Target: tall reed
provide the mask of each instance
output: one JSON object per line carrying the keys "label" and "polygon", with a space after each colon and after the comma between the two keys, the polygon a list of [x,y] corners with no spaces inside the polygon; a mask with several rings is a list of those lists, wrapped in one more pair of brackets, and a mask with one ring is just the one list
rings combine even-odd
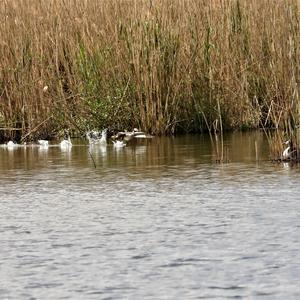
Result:
{"label": "tall reed", "polygon": [[292,128],[299,124],[299,67],[300,23],[299,0],[274,1],[270,0],[137,0],[130,1],[64,0],[41,1],[34,0],[3,0],[0,4],[0,15],[2,22],[0,30],[0,122],[2,138],[14,137],[18,131],[24,139],[59,135],[62,129],[67,128],[76,133],[82,133],[89,127],[108,127],[126,129],[134,126],[155,134],[166,134],[178,131],[222,131],[226,129],[267,127]]}

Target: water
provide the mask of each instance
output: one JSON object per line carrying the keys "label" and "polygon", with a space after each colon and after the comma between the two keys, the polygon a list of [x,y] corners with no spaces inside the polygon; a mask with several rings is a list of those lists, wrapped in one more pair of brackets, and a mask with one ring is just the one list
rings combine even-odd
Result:
{"label": "water", "polygon": [[[158,138],[140,141],[135,145],[116,150],[112,146],[90,149],[91,156],[86,145],[75,145],[70,152],[63,152],[57,147],[51,147],[47,150],[36,147],[19,148],[14,150],[0,149],[0,241],[0,299],[232,299],[300,299],[300,293],[300,201],[300,173],[298,167],[285,164],[273,164],[268,161],[268,147],[260,133],[236,133],[226,137],[224,145],[229,163],[218,165],[209,138],[201,136],[188,136],[172,138]],[[92,155],[98,168],[93,167]],[[258,146],[255,154],[255,139]]]}

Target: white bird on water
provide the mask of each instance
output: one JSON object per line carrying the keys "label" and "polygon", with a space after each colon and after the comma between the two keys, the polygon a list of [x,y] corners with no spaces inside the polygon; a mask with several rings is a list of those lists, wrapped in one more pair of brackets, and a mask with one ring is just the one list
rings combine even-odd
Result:
{"label": "white bird on water", "polygon": [[14,141],[9,141],[6,145],[8,149],[12,149],[18,146],[19,145],[13,142]]}
{"label": "white bird on water", "polygon": [[41,147],[46,148],[50,145],[49,144],[48,140],[38,140],[38,143]]}
{"label": "white bird on water", "polygon": [[60,148],[63,150],[67,150],[71,149],[72,145],[72,143],[69,135],[68,138],[66,138],[60,142]]}
{"label": "white bird on water", "polygon": [[112,141],[114,145],[114,147],[119,148],[125,147],[126,146],[126,142],[125,144],[122,140],[115,140],[117,141]]}

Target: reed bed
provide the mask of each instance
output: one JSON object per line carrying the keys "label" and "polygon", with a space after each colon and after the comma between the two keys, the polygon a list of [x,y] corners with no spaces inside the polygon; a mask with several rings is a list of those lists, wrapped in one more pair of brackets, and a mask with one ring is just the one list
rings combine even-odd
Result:
{"label": "reed bed", "polygon": [[0,4],[0,17],[2,21],[0,28],[0,131],[2,139],[15,138],[29,139],[50,137],[59,135],[63,129],[68,129],[75,134],[80,134],[89,128],[101,128],[106,127],[122,129],[136,127],[153,134],[171,134],[177,132],[222,132],[227,129],[274,128],[292,131],[299,124],[300,34],[300,21],[299,0],[146,0],[101,0],[53,0],[49,1],[29,0],[2,0]]}

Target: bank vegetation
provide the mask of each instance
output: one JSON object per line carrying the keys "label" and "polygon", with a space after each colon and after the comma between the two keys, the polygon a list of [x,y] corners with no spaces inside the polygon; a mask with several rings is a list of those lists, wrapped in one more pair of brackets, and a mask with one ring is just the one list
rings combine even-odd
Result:
{"label": "bank vegetation", "polygon": [[292,130],[299,125],[300,11],[299,0],[119,0],[53,0],[49,1],[29,0],[1,0],[0,5],[0,115],[1,139],[21,137],[27,139],[52,137],[60,134],[64,128],[79,136],[89,128],[131,129],[137,127],[151,134],[169,134],[180,132],[224,131],[228,129],[277,128]]}

